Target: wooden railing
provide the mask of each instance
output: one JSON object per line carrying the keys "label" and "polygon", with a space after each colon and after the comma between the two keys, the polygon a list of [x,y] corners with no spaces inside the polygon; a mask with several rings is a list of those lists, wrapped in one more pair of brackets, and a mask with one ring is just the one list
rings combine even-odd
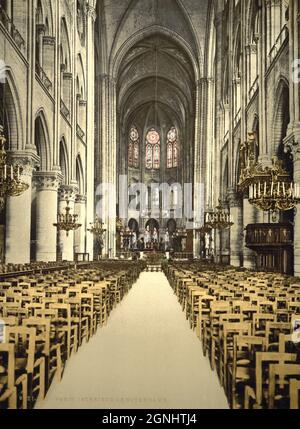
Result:
{"label": "wooden railing", "polygon": [[251,224],[247,226],[246,231],[246,243],[247,247],[266,246],[270,247],[277,246],[289,246],[293,244],[293,227],[289,224],[282,223],[280,224]]}

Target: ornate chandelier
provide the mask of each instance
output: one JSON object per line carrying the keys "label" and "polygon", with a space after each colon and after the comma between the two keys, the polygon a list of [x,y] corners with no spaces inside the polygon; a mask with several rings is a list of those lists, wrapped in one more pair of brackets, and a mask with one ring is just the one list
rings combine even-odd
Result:
{"label": "ornate chandelier", "polygon": [[[263,211],[288,211],[294,209],[300,201],[300,185],[293,182],[288,172],[283,167],[283,163],[275,155],[272,159],[272,167],[265,167],[260,163],[256,161],[252,148],[250,140],[248,143],[248,152],[247,161],[241,172],[239,186],[240,191],[244,193],[248,192],[250,204]],[[243,151],[247,144],[242,146],[241,151]]]}
{"label": "ornate chandelier", "polygon": [[96,215],[95,220],[93,223],[90,223],[91,227],[87,230],[90,232],[95,236],[101,239],[106,231],[105,225]]}
{"label": "ornate chandelier", "polygon": [[14,197],[19,196],[26,191],[29,187],[29,185],[21,181],[20,177],[21,177],[23,170],[22,166],[9,164],[7,161],[7,154],[5,148],[6,140],[3,132],[3,128],[4,127],[0,126],[0,210],[4,210],[3,209],[5,205],[5,201],[7,197]]}
{"label": "ornate chandelier", "polygon": [[134,233],[129,227],[125,227],[127,228],[121,230],[121,236],[123,236],[125,238],[133,238],[134,234]]}
{"label": "ornate chandelier", "polygon": [[200,227],[195,228],[195,232],[201,234],[201,235],[205,234],[209,234],[212,230],[212,227],[208,225],[205,222],[204,225],[198,226]]}
{"label": "ornate chandelier", "polygon": [[53,224],[59,230],[66,231],[66,235],[68,236],[70,231],[74,231],[81,227],[82,225],[77,222],[78,220],[78,215],[70,213],[69,200],[66,201],[67,206],[65,208],[66,213],[64,214],[58,214],[57,217],[57,223]]}
{"label": "ornate chandelier", "polygon": [[219,204],[214,211],[205,213],[205,226],[212,229],[219,230],[224,230],[229,229],[232,225],[233,227],[234,223],[230,214],[228,210],[225,209],[222,205],[220,200],[219,199]]}
{"label": "ornate chandelier", "polygon": [[187,232],[186,228],[178,228],[177,230],[176,228],[175,234],[174,232],[175,237],[182,238],[186,238],[187,236]]}
{"label": "ornate chandelier", "polygon": [[117,218],[116,223],[116,229],[119,233],[123,228],[123,223],[121,219],[119,218]]}

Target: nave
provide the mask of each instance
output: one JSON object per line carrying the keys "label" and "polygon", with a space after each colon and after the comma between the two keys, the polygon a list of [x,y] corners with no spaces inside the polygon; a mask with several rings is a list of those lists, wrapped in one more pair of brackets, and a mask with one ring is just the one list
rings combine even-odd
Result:
{"label": "nave", "polygon": [[114,309],[106,326],[102,327],[88,343],[82,345],[77,352],[68,362],[61,382],[53,382],[44,401],[37,404],[36,408],[47,409],[72,408],[100,408],[115,409],[119,408],[158,409],[186,409],[190,408],[201,409],[228,408],[226,397],[219,383],[216,373],[211,371],[209,361],[203,356],[201,344],[194,333],[189,329],[189,325],[167,280],[163,273],[152,273],[144,272],[118,307]]}

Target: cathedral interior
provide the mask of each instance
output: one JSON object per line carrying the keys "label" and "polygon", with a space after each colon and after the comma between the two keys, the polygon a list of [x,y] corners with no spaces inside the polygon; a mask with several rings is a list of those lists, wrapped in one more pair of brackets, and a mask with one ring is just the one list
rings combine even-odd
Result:
{"label": "cathedral interior", "polygon": [[300,401],[300,0],[0,0],[0,409],[94,408],[299,409]]}

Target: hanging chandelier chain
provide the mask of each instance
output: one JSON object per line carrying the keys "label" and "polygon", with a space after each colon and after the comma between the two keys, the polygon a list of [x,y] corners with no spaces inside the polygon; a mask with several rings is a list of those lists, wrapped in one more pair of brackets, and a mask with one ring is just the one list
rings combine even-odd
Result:
{"label": "hanging chandelier chain", "polygon": [[68,236],[70,231],[74,231],[78,229],[83,225],[79,223],[78,222],[78,215],[76,214],[72,214],[70,213],[71,209],[69,206],[69,200],[66,201],[65,213],[59,213],[57,216],[57,223],[53,224],[59,230],[66,231],[66,235]]}

